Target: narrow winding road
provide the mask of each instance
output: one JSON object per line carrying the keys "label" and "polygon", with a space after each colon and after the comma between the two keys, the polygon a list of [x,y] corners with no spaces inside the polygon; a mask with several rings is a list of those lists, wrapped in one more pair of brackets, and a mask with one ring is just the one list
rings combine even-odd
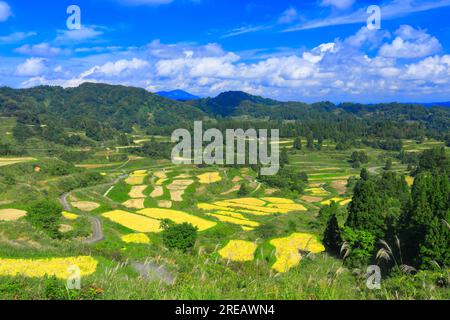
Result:
{"label": "narrow winding road", "polygon": [[[89,237],[83,240],[82,242],[86,244],[94,244],[104,240],[105,239],[102,228],[102,224],[99,218],[92,216],[88,216],[88,220],[90,221],[92,230],[92,235]],[[59,199],[59,200],[63,207],[65,211],[71,211],[71,207],[67,200],[67,196],[68,197],[70,193],[66,193],[62,195],[61,195]]]}
{"label": "narrow winding road", "polygon": [[[103,231],[101,220],[97,217],[93,216],[87,216],[91,224],[92,231],[92,235],[84,240],[83,241],[84,244],[87,244],[91,245],[103,241],[105,238]],[[71,192],[63,194],[58,198],[63,207],[65,211],[71,211],[72,209],[67,199]],[[109,184],[113,186],[121,180],[127,177],[127,174],[122,174]]]}

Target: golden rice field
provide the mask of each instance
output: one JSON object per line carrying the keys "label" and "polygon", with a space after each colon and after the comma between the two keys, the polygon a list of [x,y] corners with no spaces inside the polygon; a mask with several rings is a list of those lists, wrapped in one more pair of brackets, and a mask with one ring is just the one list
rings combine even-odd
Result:
{"label": "golden rice field", "polygon": [[246,219],[240,219],[225,215],[222,215],[217,213],[215,214],[212,213],[208,215],[216,218],[220,221],[229,223],[241,226],[242,227],[258,227],[260,224],[257,222]]}
{"label": "golden rice field", "polygon": [[345,199],[338,197],[334,197],[332,198],[321,202],[322,205],[329,205],[333,202],[335,202],[342,206],[349,204],[352,200],[353,199]]}
{"label": "golden rice field", "polygon": [[219,255],[223,258],[228,260],[241,262],[248,261],[253,261],[255,253],[257,247],[255,243],[247,241],[237,240],[231,240],[225,247],[218,251]]}
{"label": "golden rice field", "polygon": [[93,258],[89,256],[81,256],[77,257],[58,258],[40,259],[8,259],[0,258],[0,276],[15,276],[22,275],[26,277],[43,277],[46,275],[51,276],[55,276],[60,279],[66,279],[74,273],[70,268],[74,266],[79,267],[81,276],[87,276],[93,274],[96,270],[98,262]]}
{"label": "golden rice field", "polygon": [[70,220],[74,220],[78,219],[79,216],[75,214],[65,211],[63,211],[62,214],[65,219]]}
{"label": "golden rice field", "polygon": [[198,228],[199,231],[203,231],[211,228],[217,225],[216,223],[187,213],[182,211],[159,208],[148,208],[138,211],[138,213],[149,218],[161,220],[168,219],[176,223],[176,224],[189,223]]}
{"label": "golden rice field", "polygon": [[79,201],[75,202],[71,202],[72,206],[82,211],[86,212],[90,212],[100,207],[100,206],[98,203],[86,201]]}
{"label": "golden rice field", "polygon": [[293,210],[279,208],[275,207],[269,207],[250,205],[235,203],[230,202],[226,201],[219,201],[212,203],[219,206],[221,206],[231,208],[237,208],[249,210],[245,213],[250,213],[254,215],[259,215],[264,216],[262,215],[284,214],[288,213]]}
{"label": "golden rice field", "polygon": [[410,187],[413,186],[415,179],[413,177],[409,176],[408,176],[404,179],[406,179],[406,182]]}
{"label": "golden rice field", "polygon": [[284,273],[288,271],[299,264],[301,257],[300,251],[315,253],[319,253],[325,251],[324,246],[319,242],[317,240],[314,235],[303,233],[295,233],[288,237],[270,240],[270,244],[276,248],[276,261],[271,268],[277,271],[277,272]]}
{"label": "golden rice field", "polygon": [[108,212],[104,213],[102,216],[131,230],[144,233],[157,233],[162,231],[160,226],[161,222],[158,220],[150,218],[135,214],[120,210],[115,210]]}
{"label": "golden rice field", "polygon": [[311,187],[313,188],[309,188],[305,189],[305,192],[309,193],[315,196],[326,196],[330,193],[321,187]]}
{"label": "golden rice field", "polygon": [[15,209],[1,209],[0,212],[0,221],[16,221],[26,216],[27,215],[27,211]]}
{"label": "golden rice field", "polygon": [[255,198],[241,198],[237,199],[233,199],[223,201],[232,203],[248,205],[257,206],[263,206],[267,203],[265,201]]}
{"label": "golden rice field", "polygon": [[208,172],[210,173],[205,173],[197,176],[201,184],[210,184],[218,182],[222,180],[222,177],[221,177],[219,172]]}
{"label": "golden rice field", "polygon": [[233,217],[239,219],[245,220],[249,220],[243,214],[231,211],[217,211],[216,213],[221,215]]}
{"label": "golden rice field", "polygon": [[135,170],[125,181],[126,183],[130,185],[141,185],[143,184],[145,179],[147,176],[148,175],[146,170]]}
{"label": "golden rice field", "polygon": [[273,197],[263,197],[262,200],[268,202],[276,204],[294,204],[295,202],[293,200],[289,199]]}
{"label": "golden rice field", "polygon": [[134,233],[136,234],[131,234],[125,235],[121,237],[122,241],[126,243],[143,244],[148,244],[150,243],[150,239],[146,234],[140,233]]}

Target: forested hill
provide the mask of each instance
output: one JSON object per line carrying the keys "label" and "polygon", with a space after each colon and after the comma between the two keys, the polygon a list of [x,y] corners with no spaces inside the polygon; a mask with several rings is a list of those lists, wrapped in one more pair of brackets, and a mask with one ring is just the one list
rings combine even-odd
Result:
{"label": "forested hill", "polygon": [[16,90],[9,88],[0,88],[0,111],[3,116],[15,116],[25,123],[45,122],[49,118],[56,118],[68,127],[76,127],[85,121],[92,120],[122,131],[131,131],[132,126],[136,124],[143,126],[153,125],[158,126],[174,125],[185,121],[203,118],[203,112],[198,109],[178,101],[168,99],[139,88],[101,84],[85,83],[76,88],[64,89],[60,87],[41,86],[29,89]]}
{"label": "forested hill", "polygon": [[[370,105],[347,103],[336,105],[330,102],[322,102],[311,104],[299,102],[282,102],[237,91],[225,92],[216,97],[183,102],[168,99],[139,88],[101,84],[85,83],[76,88],[64,89],[60,87],[43,86],[27,89],[0,88],[0,116],[16,117],[19,123],[37,125],[51,125],[90,131],[93,137],[99,131],[110,137],[110,131],[131,132],[134,124],[147,129],[150,134],[169,134],[175,128],[192,126],[194,120],[210,119],[215,118],[220,121],[214,124],[219,127],[226,125],[245,127],[263,126],[280,128],[285,136],[294,136],[311,132],[316,138],[349,135],[363,137],[371,135],[399,138],[414,138],[426,135],[441,138],[448,135],[450,126],[450,108],[428,107],[415,104],[401,104],[397,103]],[[247,123],[243,124],[244,118]]]}

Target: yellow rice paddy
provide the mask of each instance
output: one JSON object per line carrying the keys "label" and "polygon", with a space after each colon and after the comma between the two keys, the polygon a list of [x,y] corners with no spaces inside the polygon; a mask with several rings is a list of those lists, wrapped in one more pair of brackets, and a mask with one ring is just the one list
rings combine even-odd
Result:
{"label": "yellow rice paddy", "polygon": [[321,243],[316,240],[315,236],[309,234],[301,233],[295,233],[288,237],[270,240],[270,244],[276,248],[276,252],[275,255],[277,259],[272,268],[278,272],[283,273],[288,271],[292,268],[298,265],[301,259],[300,251],[315,253],[319,253],[324,251],[325,249]]}
{"label": "yellow rice paddy", "polygon": [[321,202],[322,205],[329,205],[333,202],[339,203],[340,202],[344,200],[345,199],[343,199],[339,197],[334,197],[332,198]]}
{"label": "yellow rice paddy", "polygon": [[142,216],[119,210],[115,210],[103,214],[103,217],[107,218],[114,222],[119,224],[131,230],[144,233],[157,233],[162,231],[160,226],[161,222],[158,220]]}
{"label": "yellow rice paddy", "polygon": [[77,257],[58,258],[40,259],[6,259],[0,258],[0,276],[13,276],[22,275],[26,277],[44,277],[45,275],[54,276],[60,279],[66,279],[72,274],[71,267],[75,266],[79,268],[81,272],[81,276],[87,276],[93,274],[96,270],[98,262],[93,258],[89,256],[81,256]]}
{"label": "yellow rice paddy", "polygon": [[146,234],[140,233],[134,233],[136,234],[131,234],[122,236],[121,239],[126,243],[144,244],[148,244],[150,243],[150,239],[149,238]]}
{"label": "yellow rice paddy", "polygon": [[222,180],[222,179],[219,172],[208,172],[210,173],[205,173],[197,176],[201,184],[210,184],[218,182]]}
{"label": "yellow rice paddy", "polygon": [[218,251],[219,255],[223,258],[233,261],[241,262],[248,261],[253,261],[255,253],[257,247],[255,243],[247,241],[237,240],[231,240],[225,247]]}
{"label": "yellow rice paddy", "polygon": [[281,209],[285,209],[291,211],[307,211],[307,208],[304,206],[300,204],[292,203],[294,204],[269,204],[268,207]]}
{"label": "yellow rice paddy", "polygon": [[138,211],[139,215],[140,214],[150,218],[159,220],[168,219],[178,224],[187,223],[191,224],[199,229],[199,231],[203,231],[211,228],[217,225],[215,222],[200,218],[182,211],[174,210],[159,208],[148,208]]}
{"label": "yellow rice paddy", "polygon": [[125,180],[126,183],[130,185],[142,185],[147,175],[147,171],[145,170],[135,170],[130,176],[130,177]]}
{"label": "yellow rice paddy", "polygon": [[218,220],[222,222],[226,222],[237,225],[241,226],[254,227],[258,227],[260,224],[257,222],[246,219],[246,220],[236,218],[228,216],[217,214],[211,214],[209,215],[218,219]]}
{"label": "yellow rice paddy", "polygon": [[294,204],[295,202],[293,200],[289,199],[273,197],[265,197],[261,199],[263,200],[274,204]]}
{"label": "yellow rice paddy", "polygon": [[309,193],[315,196],[325,196],[329,195],[329,192],[324,189],[320,187],[311,187],[313,188],[309,188],[305,189],[305,192]]}
{"label": "yellow rice paddy", "polygon": [[413,186],[415,179],[413,177],[409,176],[408,175],[405,179],[409,187],[410,185],[410,187]]}
{"label": "yellow rice paddy", "polygon": [[226,200],[223,202],[228,202],[238,204],[248,205],[257,206],[263,206],[267,203],[265,201],[255,198],[241,198],[237,199]]}
{"label": "yellow rice paddy", "polygon": [[70,220],[74,220],[78,219],[79,216],[75,214],[69,212],[63,211],[62,214],[65,219]]}

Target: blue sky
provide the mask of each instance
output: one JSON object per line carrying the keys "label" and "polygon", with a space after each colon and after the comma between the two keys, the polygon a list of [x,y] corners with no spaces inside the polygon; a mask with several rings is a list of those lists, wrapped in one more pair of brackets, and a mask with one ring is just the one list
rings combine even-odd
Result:
{"label": "blue sky", "polygon": [[[319,101],[324,100],[366,102],[405,101],[450,101],[450,0],[402,0],[366,1],[344,0],[279,1],[257,0],[252,1],[232,0],[65,0],[54,1],[0,0],[0,85],[22,88],[45,84],[72,87],[85,82],[101,82],[142,87],[153,92],[163,90],[182,89],[201,96],[213,96],[226,90],[243,90],[251,93],[284,100]],[[81,10],[81,30],[69,30],[66,25],[68,5],[78,5]],[[371,30],[367,28],[367,7],[377,5],[381,10],[381,29]]]}

